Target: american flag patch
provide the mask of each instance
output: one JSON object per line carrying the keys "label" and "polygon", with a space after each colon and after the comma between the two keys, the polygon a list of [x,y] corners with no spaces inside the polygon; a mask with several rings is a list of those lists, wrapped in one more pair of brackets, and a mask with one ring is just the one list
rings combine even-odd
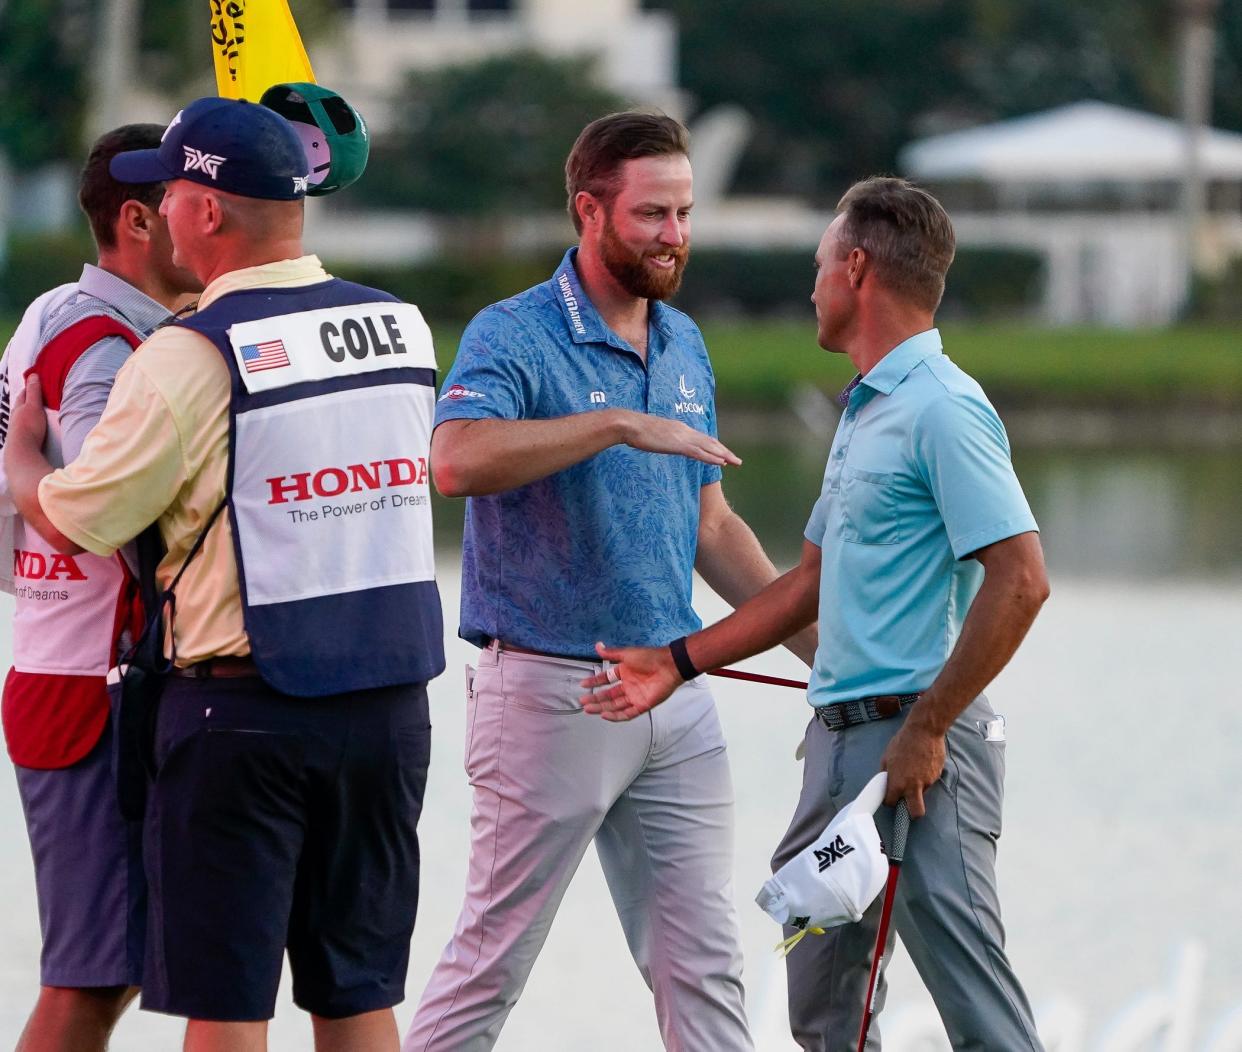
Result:
{"label": "american flag patch", "polygon": [[288,366],[290,362],[282,340],[277,339],[254,344],[244,345],[239,349],[247,372],[251,373]]}

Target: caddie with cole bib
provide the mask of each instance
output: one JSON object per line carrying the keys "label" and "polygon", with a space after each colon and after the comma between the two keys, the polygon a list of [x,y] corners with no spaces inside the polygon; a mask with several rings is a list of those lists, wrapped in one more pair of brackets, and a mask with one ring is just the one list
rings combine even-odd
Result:
{"label": "caddie with cole bib", "polygon": [[392,1006],[401,1000],[418,892],[417,834],[431,741],[425,683],[443,669],[442,621],[433,561],[427,463],[436,371],[430,333],[418,310],[380,291],[334,279],[300,249],[306,156],[284,117],[249,103],[205,98],[185,108],[170,125],[158,150],[121,155],[113,169],[132,178],[167,178],[165,209],[176,253],[206,285],[197,313],[155,333],[121,374],[108,409],[78,462],[39,481],[38,496],[62,548],[108,551],[155,519],[169,551],[157,574],[163,588],[185,564],[166,617],[166,653],[175,666],[160,703],[154,743],[155,776],[146,818],[146,858],[152,901],[143,1007],[189,1017],[192,1032],[210,1035],[209,1048],[257,1040],[273,1012],[283,954],[291,959],[294,1001],[313,1015],[317,1045],[395,1048]]}
{"label": "caddie with cole bib", "polygon": [[[269,684],[290,695],[315,696],[427,680],[443,670],[442,623],[434,576],[427,460],[434,395],[434,362],[429,331],[417,308],[360,286],[336,280],[303,288],[239,291],[178,324],[212,340],[231,370],[229,497],[247,637],[257,669]],[[332,333],[354,333],[349,353],[332,342]]]}

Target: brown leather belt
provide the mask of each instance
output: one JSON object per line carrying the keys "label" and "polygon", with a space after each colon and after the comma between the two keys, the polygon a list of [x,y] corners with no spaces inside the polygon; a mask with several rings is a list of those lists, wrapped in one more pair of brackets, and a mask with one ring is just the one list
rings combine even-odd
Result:
{"label": "brown leather belt", "polygon": [[498,652],[508,652],[530,656],[597,664],[601,664],[602,660],[597,654],[586,657],[575,655],[559,654],[540,651],[507,643],[497,639],[493,639],[491,645]]}
{"label": "brown leather belt", "polygon": [[815,707],[815,716],[830,730],[840,730],[859,724],[892,718],[911,705],[921,696],[917,693],[912,694],[876,696]]}
{"label": "brown leather belt", "polygon": [[204,679],[258,677],[260,674],[251,657],[247,656],[220,656],[212,657],[185,667],[175,667],[172,674],[183,678]]}

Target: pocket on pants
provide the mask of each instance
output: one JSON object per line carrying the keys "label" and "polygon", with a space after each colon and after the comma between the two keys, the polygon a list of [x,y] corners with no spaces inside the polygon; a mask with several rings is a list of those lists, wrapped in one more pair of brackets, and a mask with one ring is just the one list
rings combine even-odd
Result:
{"label": "pocket on pants", "polygon": [[569,697],[568,690],[573,688],[567,687],[565,694],[531,694],[507,695],[505,701],[507,706],[529,713],[551,717],[582,716],[583,712],[576,695]]}
{"label": "pocket on pants", "polygon": [[956,799],[959,812],[964,825],[995,840],[1001,835],[1005,768],[1005,741],[987,741],[979,723],[993,716],[989,705],[975,703],[951,727],[948,738],[949,754],[945,770],[946,784]]}
{"label": "pocket on pants", "polygon": [[481,665],[476,668],[467,665],[466,690],[467,714],[464,757],[464,770],[472,784],[484,778],[496,768],[503,714],[499,686],[499,673],[495,666]]}
{"label": "pocket on pants", "polygon": [[588,673],[587,665],[581,670],[555,666],[552,670],[538,664],[521,661],[502,663],[500,674],[500,691],[505,707],[518,709],[524,712],[556,717],[584,715],[577,698],[585,691],[579,684]]}
{"label": "pocket on pants", "polygon": [[476,716],[476,706],[474,684],[477,673],[475,668],[468,663],[465,667],[465,687],[466,715],[463,758],[463,766],[468,772],[470,754]]}

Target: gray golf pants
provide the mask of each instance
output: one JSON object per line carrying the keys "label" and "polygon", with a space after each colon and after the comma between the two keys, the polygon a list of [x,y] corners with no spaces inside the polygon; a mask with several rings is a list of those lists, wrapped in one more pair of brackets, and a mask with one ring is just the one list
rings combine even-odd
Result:
{"label": "gray golf pants", "polygon": [[[431,977],[403,1045],[403,1052],[483,1052],[493,1047],[543,945],[562,897],[593,839],[631,952],[652,994],[665,1047],[680,1052],[749,1052],[753,1048],[744,1012],[740,946],[732,890],[732,788],[725,747],[712,696],[702,677],[681,687],[662,706],[628,723],[610,723],[580,710],[578,682],[601,665],[491,649],[481,652],[477,671],[468,675],[466,768],[473,790],[471,853],[465,900],[454,934]],[[561,1047],[551,1034],[546,1047]]]}
{"label": "gray golf pants", "polygon": [[[982,695],[967,708],[948,733],[946,765],[939,781],[924,794],[927,815],[912,822],[893,911],[893,925],[932,997],[954,1049],[975,1052],[1042,1052],[1030,1006],[1007,958],[995,878],[995,856],[1001,829],[1005,743],[986,741],[981,726],[994,714]],[[787,958],[790,1025],[795,1039],[805,1052],[854,1052],[882,905],[882,895],[858,923],[831,929],[824,937],[807,936]],[[802,791],[793,820],[771,863],[774,871],[809,844],[843,805],[851,801],[880,767],[881,755],[904,719],[903,715],[834,732],[813,718],[808,726]],[[875,820],[886,843],[892,826],[892,809],[881,807]],[[873,1019],[867,1045],[869,1052],[880,1049],[879,1022]],[[880,975],[877,1011],[884,1003],[884,975]]]}

